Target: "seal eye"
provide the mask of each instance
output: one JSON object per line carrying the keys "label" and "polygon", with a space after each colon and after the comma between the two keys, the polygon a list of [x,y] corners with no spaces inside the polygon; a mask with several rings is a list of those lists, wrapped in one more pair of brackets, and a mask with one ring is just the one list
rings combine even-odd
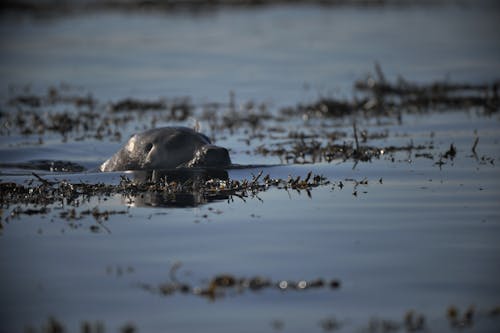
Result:
{"label": "seal eye", "polygon": [[149,144],[146,144],[145,148],[145,152],[148,153],[153,148],[153,144],[151,143],[147,143]]}

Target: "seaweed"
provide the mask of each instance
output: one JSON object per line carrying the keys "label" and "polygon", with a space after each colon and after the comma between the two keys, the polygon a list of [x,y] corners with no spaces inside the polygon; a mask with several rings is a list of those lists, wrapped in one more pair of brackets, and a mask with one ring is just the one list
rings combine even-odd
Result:
{"label": "seaweed", "polygon": [[[5,209],[13,205],[17,206],[10,212],[10,219],[23,215],[49,214],[51,205],[71,206],[70,210],[64,210],[59,213],[59,217],[68,221],[81,219],[87,216],[91,216],[99,223],[107,220],[110,215],[126,214],[127,211],[101,210],[97,207],[90,209],[78,211],[81,202],[87,201],[91,198],[104,198],[117,195],[123,197],[129,204],[142,202],[149,205],[154,202],[146,199],[156,199],[155,204],[161,206],[176,206],[197,205],[216,200],[231,200],[235,197],[245,200],[246,197],[255,197],[260,192],[266,191],[272,188],[287,190],[306,191],[310,197],[310,190],[316,187],[330,184],[325,177],[309,172],[303,180],[300,176],[286,179],[277,178],[273,179],[269,175],[263,176],[262,170],[250,179],[237,180],[227,179],[227,175],[221,179],[209,177],[214,173],[202,175],[198,178],[191,178],[178,170],[172,172],[162,173],[158,177],[158,171],[151,172],[149,180],[141,178],[136,182],[122,175],[120,183],[115,185],[100,183],[93,184],[81,183],[71,183],[65,180],[55,181],[50,181],[37,174],[32,173],[36,180],[24,185],[11,182],[0,182],[0,208]],[[29,206],[23,210],[20,205]],[[192,176],[191,170],[186,170]],[[190,201],[199,197],[197,201]]]}
{"label": "seaweed", "polygon": [[205,285],[199,286],[189,283],[180,281],[176,275],[177,270],[181,267],[181,263],[177,262],[172,265],[169,275],[170,277],[169,281],[162,282],[156,285],[147,283],[141,283],[137,286],[146,291],[164,296],[170,296],[179,293],[207,298],[212,301],[215,301],[226,296],[228,294],[235,294],[242,295],[247,291],[256,293],[266,289],[273,289],[283,291],[302,291],[325,288],[336,290],[340,288],[341,284],[340,280],[336,279],[326,280],[322,278],[295,281],[289,280],[281,280],[275,281],[259,275],[251,277],[241,277],[231,274],[219,274],[210,279]]}

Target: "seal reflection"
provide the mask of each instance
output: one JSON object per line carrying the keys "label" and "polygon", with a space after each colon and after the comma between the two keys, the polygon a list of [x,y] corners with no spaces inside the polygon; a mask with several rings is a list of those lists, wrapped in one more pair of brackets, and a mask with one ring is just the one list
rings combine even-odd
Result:
{"label": "seal reflection", "polygon": [[210,168],[180,168],[174,169],[137,170],[127,173],[134,183],[140,184],[151,183],[168,183],[173,191],[155,191],[141,192],[136,194],[132,192],[122,197],[122,202],[127,205],[135,207],[193,207],[216,201],[228,200],[229,196],[225,194],[213,194],[207,195],[207,191],[202,190],[207,181],[215,179],[226,181],[229,179],[227,171],[222,169]]}

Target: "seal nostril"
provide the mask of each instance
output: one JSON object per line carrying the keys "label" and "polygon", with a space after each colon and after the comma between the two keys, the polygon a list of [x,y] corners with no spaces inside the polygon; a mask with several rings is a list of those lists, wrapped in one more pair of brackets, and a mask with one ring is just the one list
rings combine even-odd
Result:
{"label": "seal nostril", "polygon": [[153,144],[152,143],[148,143],[145,147],[145,152],[148,153],[153,148]]}

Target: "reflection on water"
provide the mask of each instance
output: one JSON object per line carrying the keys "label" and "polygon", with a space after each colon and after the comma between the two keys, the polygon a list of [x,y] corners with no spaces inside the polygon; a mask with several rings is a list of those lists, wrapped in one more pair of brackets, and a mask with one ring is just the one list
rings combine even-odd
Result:
{"label": "reflection on water", "polygon": [[179,168],[181,169],[167,170],[135,171],[126,174],[134,181],[141,184],[146,183],[156,183],[160,182],[169,183],[178,183],[181,190],[174,190],[171,192],[159,192],[153,191],[134,193],[128,193],[123,199],[125,204],[135,207],[192,207],[196,206],[214,201],[227,200],[229,196],[225,194],[221,194],[215,193],[207,196],[207,191],[201,189],[207,181],[212,180],[224,181],[228,180],[228,175],[227,171],[219,169],[203,168]]}

